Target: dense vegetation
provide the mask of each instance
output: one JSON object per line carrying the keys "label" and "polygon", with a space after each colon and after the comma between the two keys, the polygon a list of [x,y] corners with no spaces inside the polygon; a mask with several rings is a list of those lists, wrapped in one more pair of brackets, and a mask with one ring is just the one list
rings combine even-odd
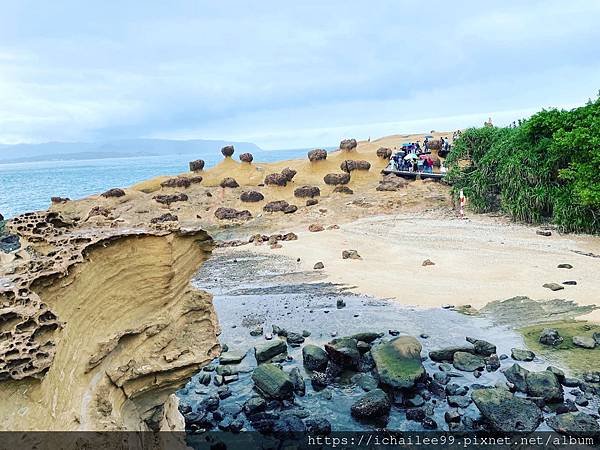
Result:
{"label": "dense vegetation", "polygon": [[532,223],[551,221],[564,231],[577,232],[600,233],[600,97],[595,101],[590,101],[584,106],[571,110],[544,110],[513,127],[501,128],[495,127],[473,128],[466,130],[456,142],[446,161],[449,170],[447,180],[452,184],[455,197],[463,189],[470,207],[478,212],[503,211],[516,220]]}

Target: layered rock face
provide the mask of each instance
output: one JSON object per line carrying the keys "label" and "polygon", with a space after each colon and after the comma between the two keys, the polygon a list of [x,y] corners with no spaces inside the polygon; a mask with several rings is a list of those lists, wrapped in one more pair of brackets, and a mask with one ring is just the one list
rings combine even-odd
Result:
{"label": "layered rock face", "polygon": [[49,212],[24,215],[9,223],[10,231],[18,233],[25,245],[12,260],[3,262],[0,289],[0,398],[0,430],[116,430],[175,429],[182,427],[172,395],[196,371],[219,353],[217,338],[218,328],[210,294],[193,289],[189,280],[212,250],[212,240],[201,229],[117,228],[91,228]]}

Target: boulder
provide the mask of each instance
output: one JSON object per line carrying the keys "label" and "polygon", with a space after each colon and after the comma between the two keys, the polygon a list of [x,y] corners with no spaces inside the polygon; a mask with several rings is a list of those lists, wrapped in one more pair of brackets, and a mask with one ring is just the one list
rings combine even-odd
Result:
{"label": "boulder", "polygon": [[290,183],[297,173],[297,171],[288,167],[289,168],[285,168],[281,171],[281,175],[283,175],[286,179]]}
{"label": "boulder", "polygon": [[240,161],[248,163],[251,163],[253,160],[253,155],[250,153],[244,153],[239,156]]}
{"label": "boulder", "polygon": [[227,158],[227,157],[231,157],[234,153],[234,147],[233,145],[230,145],[223,147],[221,150],[222,155]]}
{"label": "boulder", "polygon": [[255,355],[258,364],[265,362],[278,355],[283,354],[287,354],[287,346],[286,342],[282,340],[277,339],[275,340],[269,341],[258,345],[254,347]]}
{"label": "boulder", "polygon": [[570,264],[566,263],[560,263],[562,264],[558,264],[557,268],[566,269],[571,269],[574,267]]}
{"label": "boulder", "polygon": [[303,347],[302,351],[303,363],[304,367],[308,370],[316,370],[320,371],[324,370],[327,366],[329,359],[327,352],[321,348],[312,344],[308,344]]}
{"label": "boulder", "polygon": [[308,159],[312,162],[323,160],[327,159],[327,151],[322,149],[315,149],[308,152]]}
{"label": "boulder", "polygon": [[400,336],[386,342],[374,346],[370,352],[374,361],[377,373],[381,384],[394,389],[411,389],[426,376],[426,373],[421,360],[421,351],[422,347],[418,340],[411,336]]}
{"label": "boulder", "polygon": [[556,376],[550,371],[542,371],[540,372],[529,372],[526,376],[526,391],[531,397],[542,397],[546,403],[563,402],[563,390]]}
{"label": "boulder", "polygon": [[302,336],[302,334],[294,332],[288,332],[286,337],[287,341],[287,343],[293,346],[298,346],[304,342],[305,340],[304,336]]}
{"label": "boulder", "polygon": [[381,158],[382,159],[388,160],[391,158],[392,154],[392,150],[388,148],[382,147],[380,147],[376,152],[377,157]]}
{"label": "boulder", "polygon": [[339,146],[341,150],[350,151],[354,150],[357,146],[357,142],[356,139],[351,138],[353,139],[345,139],[340,142],[340,146]]}
{"label": "boulder", "polygon": [[311,224],[310,226],[309,224],[308,230],[311,232],[317,232],[324,231],[324,229],[323,225],[317,224]]}
{"label": "boulder", "polygon": [[[56,204],[65,203],[69,201],[70,201],[70,199],[66,197],[60,197],[54,196],[50,198],[51,202],[51,203]],[[2,220],[1,218],[0,220]]]}
{"label": "boulder", "polygon": [[535,357],[535,354],[529,350],[512,348],[511,351],[511,355],[512,359],[519,361],[533,361]]}
{"label": "boulder", "polygon": [[298,208],[294,205],[290,205],[287,201],[281,200],[277,201],[273,201],[266,204],[263,208],[264,212],[283,212],[287,214],[296,212]]}
{"label": "boulder", "polygon": [[197,160],[191,161],[189,163],[189,167],[190,171],[195,172],[201,171],[203,170],[205,165],[205,161],[201,159]]}
{"label": "boulder", "polygon": [[358,399],[351,407],[351,415],[356,418],[363,419],[371,419],[380,418],[388,415],[391,408],[391,403],[386,393],[380,389],[375,389],[368,392]]}
{"label": "boulder", "polygon": [[321,262],[317,262],[313,267],[314,270],[319,270],[324,269],[324,264]]}
{"label": "boulder", "polygon": [[360,255],[358,254],[357,250],[343,250],[342,253],[342,258],[345,259],[362,259]]}
{"label": "boulder", "polygon": [[283,235],[281,240],[284,241],[291,241],[298,240],[298,236],[294,233],[292,232],[290,232]]}
{"label": "boulder", "polygon": [[477,339],[469,337],[466,337],[466,341],[473,345],[473,349],[476,354],[488,357],[496,353],[496,346],[484,340]]}
{"label": "boulder", "polygon": [[177,194],[173,194],[157,195],[153,197],[154,200],[159,203],[164,204],[168,206],[172,203],[182,201],[186,201],[189,199],[187,195],[183,193],[179,193]]}
{"label": "boulder", "polygon": [[217,219],[224,220],[248,220],[252,218],[250,211],[246,210],[242,210],[240,211],[233,208],[221,207],[216,210],[214,214]]}
{"label": "boulder", "polygon": [[453,362],[454,356],[455,353],[460,352],[474,353],[474,349],[471,347],[453,346],[455,347],[447,347],[442,349],[430,351],[429,356],[433,361],[440,362]]}
{"label": "boulder", "polygon": [[268,398],[280,399],[284,399],[292,397],[294,388],[293,384],[288,374],[274,364],[261,364],[254,370],[251,378],[254,383],[256,388]]}
{"label": "boulder", "polygon": [[542,330],[540,335],[539,342],[544,345],[555,346],[563,342],[564,339],[560,336],[558,331],[556,329],[546,328]]}
{"label": "boulder", "polygon": [[294,196],[300,198],[311,198],[315,197],[320,196],[320,189],[316,186],[311,186],[305,185],[300,187],[299,187],[294,190]]}
{"label": "boulder", "polygon": [[564,289],[564,286],[561,285],[557,283],[546,283],[541,286],[548,289],[549,289],[553,291],[556,291]]}
{"label": "boulder", "polygon": [[333,340],[325,345],[325,350],[329,357],[329,359],[344,368],[357,369],[360,359],[360,353],[357,347],[357,340],[347,337],[341,337]]}
{"label": "boulder", "polygon": [[173,177],[175,178],[170,178],[160,183],[161,187],[176,188],[186,188],[190,186],[191,184],[191,179],[187,177]]}
{"label": "boulder", "polygon": [[471,353],[465,352],[455,352],[453,360],[453,366],[457,369],[462,371],[471,372],[478,370],[481,370],[485,368],[485,362],[483,358],[477,355]]}
{"label": "boulder", "polygon": [[226,177],[219,184],[221,188],[235,188],[239,187],[239,185],[235,179],[231,177]]}
{"label": "boulder", "polygon": [[589,433],[596,433],[600,432],[600,427],[596,419],[590,415],[582,412],[569,412],[551,417],[546,420],[547,425],[554,430],[559,433],[573,435],[577,435],[581,433],[585,434],[589,436]]}
{"label": "boulder", "polygon": [[400,177],[393,174],[388,174],[383,177],[376,189],[378,191],[397,191],[407,186],[408,185],[408,181]]}
{"label": "boulder", "polygon": [[573,345],[574,345],[581,348],[590,349],[594,349],[596,345],[596,341],[593,337],[589,336],[573,336],[572,339]]}
{"label": "boulder", "polygon": [[345,172],[349,173],[356,170],[361,171],[366,171],[370,170],[371,165],[368,161],[364,160],[344,160],[340,165],[340,169]]}
{"label": "boulder", "polygon": [[310,198],[306,200],[306,206],[309,207],[309,206],[313,206],[319,203],[320,202],[316,199],[314,198]]}
{"label": "boulder", "polygon": [[495,430],[505,432],[531,432],[535,431],[543,420],[543,414],[539,407],[533,402],[523,398],[517,397],[505,389],[499,388],[491,388],[489,389],[477,389],[473,391],[471,397],[477,407],[481,413],[490,423]]}
{"label": "boulder", "polygon": [[515,363],[508,369],[504,371],[504,375],[508,381],[515,385],[516,389],[522,392],[527,392],[527,386],[526,379],[529,372],[528,370]]}
{"label": "boulder", "polygon": [[328,185],[343,185],[349,183],[350,179],[350,174],[348,173],[330,173],[324,176],[324,182]]}
{"label": "boulder", "polygon": [[319,417],[310,417],[305,420],[306,432],[313,436],[325,436],[331,434],[331,423],[327,419]]}
{"label": "boulder", "polygon": [[287,177],[284,175],[280,173],[271,173],[266,176],[264,180],[265,185],[280,186],[282,187],[287,185],[288,181],[289,181]]}
{"label": "boulder", "polygon": [[117,188],[113,188],[108,190],[101,194],[101,196],[106,198],[115,197],[121,197],[125,195],[125,191],[123,189]]}
{"label": "boulder", "polygon": [[351,335],[350,337],[357,340],[358,341],[366,342],[367,343],[371,343],[377,339],[381,338],[383,335],[383,333],[371,332],[362,332]]}
{"label": "boulder", "polygon": [[243,191],[240,196],[240,200],[243,202],[259,202],[263,200],[264,200],[264,195],[261,193],[257,191]]}
{"label": "boulder", "polygon": [[290,380],[292,381],[294,393],[301,396],[305,396],[305,381],[298,367],[294,367],[289,373]]}

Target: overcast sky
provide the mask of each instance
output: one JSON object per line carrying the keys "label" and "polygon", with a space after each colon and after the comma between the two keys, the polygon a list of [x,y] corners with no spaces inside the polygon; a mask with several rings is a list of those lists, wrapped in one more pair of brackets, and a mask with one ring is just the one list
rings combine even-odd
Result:
{"label": "overcast sky", "polygon": [[336,145],[342,137],[363,138],[416,131],[445,130],[481,124],[488,116],[501,125],[547,106],[572,107],[596,96],[600,85],[600,0],[496,1],[300,1],[161,1],[0,0],[0,143],[60,141],[100,141],[138,137],[231,139],[251,141],[266,149]]}

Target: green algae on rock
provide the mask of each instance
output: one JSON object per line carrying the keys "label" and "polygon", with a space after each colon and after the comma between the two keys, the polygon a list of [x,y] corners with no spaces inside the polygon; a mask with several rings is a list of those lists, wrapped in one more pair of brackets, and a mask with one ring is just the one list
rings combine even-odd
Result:
{"label": "green algae on rock", "polygon": [[378,345],[373,348],[371,352],[381,384],[396,389],[409,389],[414,387],[417,382],[424,378],[426,373],[421,360],[421,351],[422,347],[416,338],[409,336],[400,336],[390,341]]}

